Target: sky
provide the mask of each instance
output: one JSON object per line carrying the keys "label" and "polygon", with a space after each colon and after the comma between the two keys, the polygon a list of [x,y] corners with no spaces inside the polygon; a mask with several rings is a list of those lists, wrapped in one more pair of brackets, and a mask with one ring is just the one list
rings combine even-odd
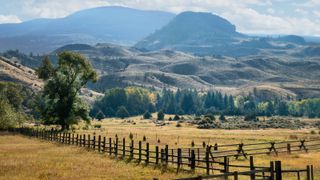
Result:
{"label": "sky", "polygon": [[301,35],[320,36],[320,0],[0,0],[0,23],[18,23],[29,20],[39,18],[57,18],[64,17],[77,11],[84,9],[102,6],[122,6],[147,10],[158,10],[179,13],[185,11],[196,11],[211,12],[227,19],[236,26],[239,32],[250,34],[294,34]]}

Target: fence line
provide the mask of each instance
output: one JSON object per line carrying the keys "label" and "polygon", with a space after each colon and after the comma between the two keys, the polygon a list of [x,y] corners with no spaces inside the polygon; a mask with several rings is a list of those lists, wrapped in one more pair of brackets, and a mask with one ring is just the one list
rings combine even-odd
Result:
{"label": "fence line", "polygon": [[[126,141],[126,138],[120,139],[116,136],[115,138],[98,136],[94,135],[66,133],[53,130],[37,130],[29,128],[20,128],[10,130],[24,135],[54,142],[82,147],[95,151],[108,154],[116,157],[120,159],[125,159],[131,161],[135,161],[138,163],[153,164],[157,166],[170,167],[176,168],[177,172],[184,170],[194,172],[197,170],[204,170],[208,176],[197,177],[188,179],[210,179],[220,177],[226,177],[233,176],[234,178],[238,178],[238,176],[250,176],[250,179],[254,179],[257,177],[265,179],[272,179],[273,176],[279,177],[284,173],[296,173],[299,180],[302,173],[305,173],[308,180],[313,180],[313,166],[309,166],[305,169],[299,170],[281,170],[281,162],[275,161],[275,167],[271,161],[270,165],[265,167],[261,166],[255,166],[254,163],[253,156],[250,156],[250,163],[248,166],[244,165],[234,165],[229,162],[231,156],[239,155],[240,152],[246,158],[249,154],[245,152],[244,147],[259,145],[269,144],[267,143],[247,144],[211,146],[207,146],[205,150],[198,148],[190,148],[186,150],[181,148],[175,149],[169,149],[169,146],[162,147],[156,146],[151,148],[149,143],[140,141],[138,143],[138,148],[133,139]],[[238,148],[236,152],[238,154],[224,155],[216,155],[221,147],[232,147],[237,146]],[[303,141],[291,141],[290,143],[299,143],[297,147],[300,150],[308,151],[306,143],[309,142],[316,142],[316,140],[312,141]],[[269,152],[273,151],[277,152],[276,144],[288,143],[289,142],[282,142],[278,143],[271,143],[271,147],[269,147]],[[236,171],[232,172],[229,168],[242,168],[247,170],[245,171]],[[224,174],[210,175],[210,172],[218,171]],[[220,153],[228,153],[232,150],[221,150]],[[293,151],[291,148],[297,145],[290,144],[289,153]]]}

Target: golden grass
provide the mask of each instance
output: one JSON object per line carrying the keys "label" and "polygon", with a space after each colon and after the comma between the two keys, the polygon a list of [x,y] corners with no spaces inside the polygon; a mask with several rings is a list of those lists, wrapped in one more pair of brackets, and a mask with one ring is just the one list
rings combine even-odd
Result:
{"label": "golden grass", "polygon": [[[155,177],[162,179],[171,179],[177,177],[189,177],[195,175],[183,173],[177,174],[170,172],[161,173],[163,172],[152,167],[145,167],[131,163],[127,164],[94,152],[89,152],[77,147],[64,146],[32,139],[28,139],[18,136],[5,136],[0,138],[0,179],[20,179],[25,176],[28,179],[130,179],[151,179]],[[176,122],[165,122],[169,125],[163,126],[156,126],[151,120],[141,120],[141,117],[134,117],[125,120],[117,119],[106,119],[101,122],[94,121],[91,125],[98,124],[102,125],[102,129],[96,129],[82,130],[85,124],[81,124],[76,128],[75,133],[100,135],[108,137],[114,137],[116,133],[119,138],[126,137],[128,142],[130,132],[133,133],[135,142],[142,140],[145,135],[152,151],[155,145],[162,146],[168,144],[169,148],[186,147],[190,147],[191,141],[195,142],[196,146],[200,147],[203,141],[212,144],[216,143],[223,144],[264,142],[303,139],[319,138],[319,130],[313,129],[302,129],[298,130],[280,129],[256,130],[208,130],[198,129],[194,126],[183,122],[181,128],[176,127]],[[283,169],[305,169],[306,165],[313,164],[315,172],[315,179],[319,179],[320,175],[320,152],[309,152],[311,153],[291,154],[281,154],[278,156],[271,156],[265,155],[255,156],[255,165],[262,166],[268,166],[270,161],[281,160],[283,165]],[[244,159],[237,161],[231,157],[231,164],[249,165],[249,161]],[[295,174],[285,175],[285,179],[296,179]],[[245,171],[248,169],[240,169],[232,168],[231,171]],[[311,130],[315,130],[318,134],[310,134]],[[197,171],[198,174],[205,173]],[[33,173],[30,169],[34,169]]]}
{"label": "golden grass", "polygon": [[[191,142],[194,141],[197,147],[201,147],[203,141],[212,144],[216,143],[220,144],[249,143],[292,140],[320,138],[319,129],[301,129],[297,130],[283,129],[249,130],[230,130],[212,129],[210,130],[198,129],[194,126],[186,123],[182,123],[182,127],[176,127],[176,122],[166,122],[170,124],[163,126],[156,126],[151,120],[141,120],[141,117],[135,117],[124,120],[118,119],[106,119],[101,122],[95,122],[92,124],[102,124],[102,129],[92,129],[88,131],[78,130],[75,132],[80,133],[96,133],[94,134],[110,137],[114,137],[116,133],[120,138],[125,137],[128,139],[130,133],[133,133],[135,141],[142,140],[145,135],[149,144],[163,146],[168,144],[169,148],[186,147],[190,147]],[[305,169],[307,165],[314,165],[315,177],[320,177],[320,152],[312,152],[299,154],[294,153],[291,155],[285,154],[281,154],[278,156],[274,156],[262,155],[254,157],[256,165],[263,166],[269,166],[270,161],[281,160],[284,169]],[[249,160],[243,160],[239,161],[231,160],[232,164],[241,164],[249,165]],[[295,173],[286,176],[287,179],[294,178]],[[311,134],[311,130],[317,131],[317,134]],[[156,139],[161,139],[159,144]],[[127,123],[130,119],[131,123]],[[242,170],[240,169],[232,169],[235,170]],[[134,120],[135,124],[132,123]]]}
{"label": "golden grass", "polygon": [[177,177],[190,176],[182,173],[178,175],[174,173],[170,172],[163,173],[159,170],[152,167],[146,167],[132,163],[127,163],[93,152],[89,152],[81,148],[55,144],[35,139],[30,139],[22,136],[0,135],[0,179],[24,179],[22,180],[31,179],[150,179],[157,177],[160,179],[171,179]]}

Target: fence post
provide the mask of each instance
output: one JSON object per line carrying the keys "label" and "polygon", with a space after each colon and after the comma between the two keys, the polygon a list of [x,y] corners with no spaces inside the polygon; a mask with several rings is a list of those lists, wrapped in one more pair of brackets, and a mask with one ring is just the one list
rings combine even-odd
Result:
{"label": "fence post", "polygon": [[150,163],[149,162],[149,157],[150,153],[149,148],[149,143],[146,143],[146,164]]}
{"label": "fence post", "polygon": [[234,173],[234,180],[238,180],[238,172],[236,170]]}
{"label": "fence post", "polygon": [[86,147],[86,135],[84,133],[83,138],[83,147]]}
{"label": "fence post", "polygon": [[104,135],[103,140],[103,153],[107,152],[106,151],[106,137]]}
{"label": "fence post", "polygon": [[[173,163],[174,160],[174,149],[171,149],[171,154],[172,156],[171,157]],[[168,157],[169,157],[169,153],[168,152]],[[168,161],[169,163],[169,160]],[[168,159],[169,159],[169,158],[168,158]]]}
{"label": "fence post", "polygon": [[80,135],[79,144],[80,148],[82,145],[82,135]]}
{"label": "fence post", "polygon": [[91,144],[91,138],[89,133],[88,135],[88,141],[87,139],[88,143],[87,145],[89,146],[87,146],[90,150]]}
{"label": "fence post", "polygon": [[160,156],[161,160],[162,165],[164,161],[164,149],[162,149],[160,150],[160,154],[161,158]]}
{"label": "fence post", "polygon": [[224,163],[223,161],[224,168],[223,172],[226,173],[228,173],[229,169],[228,168],[228,157],[226,156],[224,156]]}
{"label": "fence post", "polygon": [[70,146],[71,142],[71,135],[72,134],[68,133],[68,143]]}
{"label": "fence post", "polygon": [[289,142],[287,145],[287,153],[290,154],[291,154],[291,144]]}
{"label": "fence post", "polygon": [[93,150],[95,151],[96,147],[96,136],[94,134],[93,138],[92,145]]}
{"label": "fence post", "polygon": [[74,145],[74,140],[75,136],[74,138],[74,133],[72,133],[72,145]]}
{"label": "fence post", "polygon": [[276,176],[276,180],[282,180],[282,174],[281,161],[275,161],[275,168]]}
{"label": "fence post", "polygon": [[114,147],[115,151],[115,155],[117,158],[118,154],[118,137],[116,135],[115,144],[115,149]]}
{"label": "fence post", "polygon": [[131,161],[134,157],[134,141],[132,138],[131,142],[130,151],[130,159]]}
{"label": "fence post", "polygon": [[270,161],[270,180],[274,180],[274,162]]}
{"label": "fence post", "polygon": [[254,169],[255,171],[254,162],[253,156],[250,156],[250,169],[251,173],[250,174],[250,178],[251,180],[255,180],[255,174]]}
{"label": "fence post", "polygon": [[155,148],[155,158],[156,160],[155,164],[158,165],[159,163],[159,148],[157,145]]}
{"label": "fence post", "polygon": [[139,146],[138,159],[139,164],[141,161],[141,153],[142,143],[143,142],[139,141]]}
{"label": "fence post", "polygon": [[208,148],[206,148],[205,160],[206,162],[206,172],[208,176],[210,173],[209,159],[209,155]]}
{"label": "fence post", "polygon": [[111,157],[112,153],[112,138],[110,136],[109,141],[109,154]]}
{"label": "fence post", "polygon": [[195,168],[195,152],[193,148],[191,151],[191,170],[194,174]]}
{"label": "fence post", "polygon": [[[165,147],[165,158],[166,166],[168,163],[169,153],[169,149],[167,144]],[[173,153],[172,156],[173,158]]]}
{"label": "fence post", "polygon": [[77,147],[79,143],[78,140],[79,142],[79,136],[80,135],[76,134],[76,143]]}
{"label": "fence post", "polygon": [[311,179],[314,180],[314,174],[313,165],[311,165]]}
{"label": "fence post", "polygon": [[218,144],[216,142],[214,145],[214,150],[217,151],[218,149]]}
{"label": "fence post", "polygon": [[101,135],[99,135],[98,138],[98,152],[101,152]]}
{"label": "fence post", "polygon": [[310,171],[311,173],[310,167],[308,164],[306,168],[307,176],[307,180],[311,180],[311,174]]}
{"label": "fence post", "polygon": [[125,155],[126,151],[125,148],[126,150],[126,145],[125,147],[126,143],[125,138],[123,138],[122,146],[123,144],[122,150],[123,150],[122,154],[122,158],[125,159]]}
{"label": "fence post", "polygon": [[181,149],[182,148],[178,148],[177,151],[177,172],[179,172],[181,163],[181,152],[182,154]]}

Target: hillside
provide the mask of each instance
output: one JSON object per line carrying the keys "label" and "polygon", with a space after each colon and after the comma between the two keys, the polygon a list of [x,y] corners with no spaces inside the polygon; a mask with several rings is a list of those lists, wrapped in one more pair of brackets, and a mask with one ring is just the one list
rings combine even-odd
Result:
{"label": "hillside", "polygon": [[18,49],[23,52],[48,53],[64,45],[75,43],[80,43],[95,44],[101,42],[111,42],[119,44],[131,45],[150,34],[159,29],[170,21],[174,16],[174,14],[157,11],[146,11],[120,7],[101,7],[79,11],[64,18],[56,19],[38,19],[18,24],[0,24],[0,51],[4,51],[10,49]]}
{"label": "hillside", "polygon": [[[34,92],[38,92],[43,89],[44,82],[37,77],[34,70],[19,63],[20,60],[16,58],[9,59],[0,56],[0,81],[11,82],[18,83],[16,84],[21,84],[22,86],[32,90]],[[82,88],[80,94],[81,98],[82,98],[87,102],[90,104],[93,103],[96,98],[102,96],[102,94],[91,90],[86,88]]]}
{"label": "hillside", "polygon": [[100,73],[100,78],[97,84],[91,84],[90,87],[98,91],[103,92],[108,88],[119,87],[124,87],[134,85],[160,89],[165,87],[173,89],[180,88],[195,88],[201,90],[208,90],[212,89],[234,94],[249,93],[255,87],[260,93],[264,93],[268,98],[274,95],[284,97],[288,96],[293,97],[320,97],[319,76],[320,63],[318,58],[298,58],[289,54],[279,55],[274,55],[270,54],[247,56],[239,58],[235,58],[223,56],[219,57],[208,56],[202,57],[176,51],[164,50],[159,51],[143,52],[136,49],[109,44],[100,44],[93,46],[79,44],[81,45],[71,45],[63,47],[54,52],[52,56],[53,60],[56,53],[67,49],[84,54],[90,59],[93,65]]}
{"label": "hillside", "polygon": [[43,86],[43,82],[37,78],[33,69],[31,69],[20,64],[14,60],[13,61],[3,57],[0,57],[0,81],[4,81],[15,82],[31,89],[35,91],[39,91],[42,87]]}

